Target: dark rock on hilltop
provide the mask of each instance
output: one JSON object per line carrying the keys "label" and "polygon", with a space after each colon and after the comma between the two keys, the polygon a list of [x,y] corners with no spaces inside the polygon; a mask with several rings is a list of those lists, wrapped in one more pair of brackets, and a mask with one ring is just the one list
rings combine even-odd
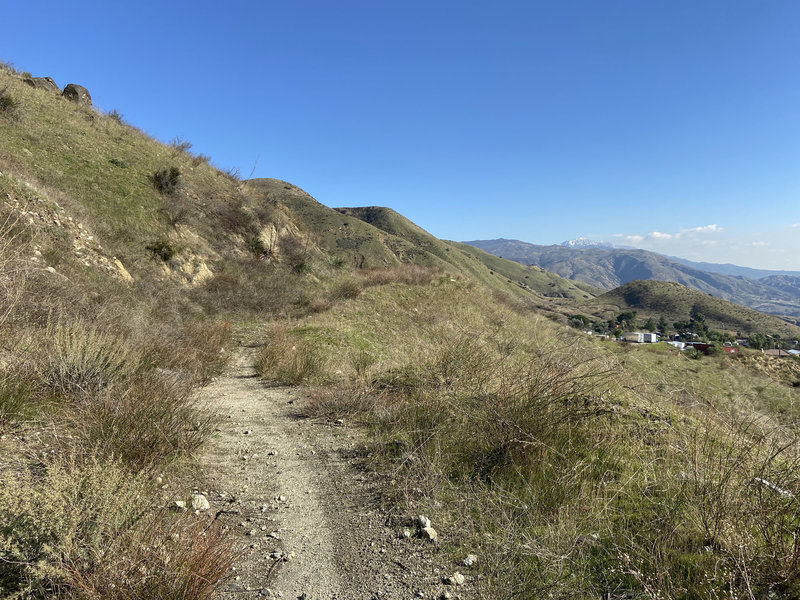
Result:
{"label": "dark rock on hilltop", "polygon": [[56,83],[51,77],[31,77],[24,79],[25,83],[32,87],[54,93],[61,94],[61,90]]}
{"label": "dark rock on hilltop", "polygon": [[72,83],[65,86],[62,96],[67,99],[80,105],[91,106],[92,102],[89,92],[85,87]]}

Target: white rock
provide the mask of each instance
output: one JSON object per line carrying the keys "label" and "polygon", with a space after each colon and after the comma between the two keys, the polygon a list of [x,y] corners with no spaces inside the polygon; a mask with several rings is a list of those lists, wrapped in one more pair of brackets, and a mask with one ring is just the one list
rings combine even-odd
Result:
{"label": "white rock", "polygon": [[431,526],[431,522],[429,518],[423,515],[419,515],[417,518],[417,522],[420,528],[423,529]]}
{"label": "white rock", "polygon": [[458,572],[454,572],[451,576],[443,578],[443,581],[446,585],[457,586],[463,585],[465,581],[465,576]]}
{"label": "white rock", "polygon": [[182,500],[175,500],[170,505],[170,510],[177,512],[183,512],[187,510],[187,505],[186,501]]}
{"label": "white rock", "polygon": [[421,537],[430,541],[436,541],[438,537],[438,534],[434,528],[429,526],[421,529],[421,534],[420,532]]}
{"label": "white rock", "polygon": [[476,563],[478,559],[477,555],[473,554],[468,554],[468,556],[464,559],[463,564],[467,567],[471,567]]}
{"label": "white rock", "polygon": [[210,509],[210,504],[207,498],[204,494],[193,494],[191,502],[192,502],[192,509],[196,511],[206,511]]}

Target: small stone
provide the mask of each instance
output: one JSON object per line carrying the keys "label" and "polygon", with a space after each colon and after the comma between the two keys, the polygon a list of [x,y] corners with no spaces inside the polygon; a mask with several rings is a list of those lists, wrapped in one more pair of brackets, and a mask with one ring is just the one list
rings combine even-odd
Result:
{"label": "small stone", "polygon": [[241,460],[243,461],[247,461],[249,457],[246,455],[242,455]]}
{"label": "small stone", "polygon": [[429,518],[423,515],[419,515],[417,518],[417,523],[420,528],[423,529],[431,526],[431,522]]}
{"label": "small stone", "polygon": [[421,537],[428,540],[432,542],[436,541],[438,537],[438,534],[435,529],[429,526],[430,527],[425,527],[421,529]]}
{"label": "small stone", "polygon": [[242,433],[244,433],[244,435],[250,435],[252,434],[252,430],[246,430]]}
{"label": "small stone", "polygon": [[198,493],[192,495],[192,509],[196,511],[206,511],[210,509],[210,504],[206,496]]}
{"label": "small stone", "polygon": [[446,585],[457,586],[463,585],[465,581],[465,576],[458,572],[456,572],[448,577],[444,577],[443,581]]}
{"label": "small stone", "polygon": [[440,600],[450,600],[454,597],[452,595],[449,591],[445,591],[439,596]]}
{"label": "small stone", "polygon": [[465,558],[463,562],[464,566],[468,567],[472,567],[477,561],[478,559],[477,555],[473,554],[468,554],[466,558]]}
{"label": "small stone", "polygon": [[408,528],[403,528],[402,532],[401,533],[401,537],[405,539],[409,539],[412,537],[412,533],[410,529]]}
{"label": "small stone", "polygon": [[186,501],[180,500],[175,500],[170,505],[170,510],[174,512],[183,512],[187,510],[187,505]]}

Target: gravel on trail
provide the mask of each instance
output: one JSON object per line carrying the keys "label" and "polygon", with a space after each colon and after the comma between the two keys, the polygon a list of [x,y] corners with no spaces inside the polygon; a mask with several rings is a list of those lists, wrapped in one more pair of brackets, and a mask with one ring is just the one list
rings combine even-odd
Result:
{"label": "gravel on trail", "polygon": [[457,588],[444,584],[454,567],[438,550],[437,544],[402,532],[413,520],[403,523],[381,511],[379,476],[362,467],[363,433],[345,424],[303,417],[304,396],[298,388],[267,386],[255,374],[252,365],[256,350],[241,346],[228,373],[202,390],[202,397],[219,416],[219,426],[202,459],[205,471],[205,487],[212,510],[232,533],[238,557],[233,570],[217,589],[215,600],[248,600],[258,598],[279,598],[309,600],[395,600],[418,598],[471,598],[471,582]]}

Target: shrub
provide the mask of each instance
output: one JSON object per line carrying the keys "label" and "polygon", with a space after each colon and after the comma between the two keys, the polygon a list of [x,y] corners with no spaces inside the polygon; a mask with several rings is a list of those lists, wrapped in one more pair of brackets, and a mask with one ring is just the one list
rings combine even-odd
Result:
{"label": "shrub", "polygon": [[41,380],[50,391],[57,394],[91,394],[106,388],[112,384],[129,379],[138,368],[141,355],[130,346],[122,336],[113,334],[83,320],[72,321],[56,320],[48,326],[43,354],[38,363]]}
{"label": "shrub", "polygon": [[171,140],[170,139],[169,145],[172,149],[175,155],[183,153],[187,153],[191,149],[193,145],[189,141],[185,140],[182,136],[177,136]]}
{"label": "shrub", "polygon": [[191,516],[173,517],[151,507],[157,499],[142,477],[132,477],[117,461],[78,462],[60,459],[42,465],[41,474],[2,472],[4,483],[0,490],[0,597],[40,599],[59,597],[76,597],[88,600],[160,598],[164,599],[209,598],[217,583],[232,564],[231,543],[213,523]]}
{"label": "shrub", "polygon": [[3,472],[3,484],[0,488],[0,556],[0,596],[43,598],[56,596],[70,587],[70,574],[72,570],[91,571],[113,546],[115,538],[129,528],[141,514],[140,502],[133,501],[144,492],[143,480],[130,477],[118,463],[92,462],[82,466],[73,461],[63,460],[44,465],[43,475],[36,477],[30,473]]}
{"label": "shrub", "polygon": [[210,418],[199,412],[189,388],[166,372],[153,372],[138,378],[129,385],[113,387],[83,398],[81,402],[64,410],[64,419],[79,446],[75,452],[85,451],[100,457],[120,459],[129,469],[136,472],[155,469],[171,459],[188,454],[198,448],[206,438],[210,430]]}
{"label": "shrub", "polygon": [[7,92],[8,88],[6,87],[0,90],[0,114],[8,116],[14,116],[19,106],[19,101]]}
{"label": "shrub", "polygon": [[147,245],[145,249],[149,250],[154,257],[168,263],[175,254],[175,250],[169,242],[165,240],[157,240],[151,244]]}
{"label": "shrub", "polygon": [[116,109],[112,109],[108,114],[109,117],[115,121],[120,124],[124,124],[123,115]]}
{"label": "shrub", "polygon": [[177,167],[173,166],[172,167],[164,168],[157,171],[151,176],[151,180],[155,188],[162,194],[171,194],[175,192],[178,186],[180,179],[181,172]]}
{"label": "shrub", "polygon": [[362,282],[355,278],[349,277],[337,283],[337,285],[331,290],[331,300],[344,300],[357,298],[363,291]]}

